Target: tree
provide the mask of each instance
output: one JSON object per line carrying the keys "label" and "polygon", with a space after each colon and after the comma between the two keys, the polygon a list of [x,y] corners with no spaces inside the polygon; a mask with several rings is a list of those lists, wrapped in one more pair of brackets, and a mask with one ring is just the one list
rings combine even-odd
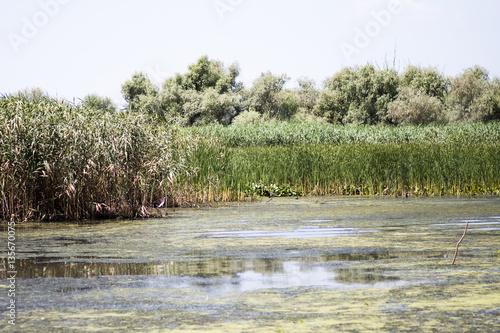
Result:
{"label": "tree", "polygon": [[234,64],[226,68],[221,61],[211,60],[206,56],[202,56],[196,63],[189,66],[186,74],[178,74],[165,80],[161,90],[157,89],[143,73],[135,73],[131,79],[123,84],[122,92],[130,110],[140,110],[162,119],[170,119],[184,126],[208,124],[229,124],[232,119],[240,110],[242,84],[236,81],[239,71],[238,65]]}
{"label": "tree", "polygon": [[420,125],[436,123],[441,123],[445,121],[443,111],[444,105],[444,101],[450,82],[448,78],[441,74],[434,68],[422,68],[414,66],[408,66],[400,78],[400,85],[398,89],[398,94],[396,99],[388,104],[388,113],[387,118],[392,122],[396,124],[407,124]]}
{"label": "tree", "polygon": [[399,79],[395,70],[389,69],[377,70],[371,64],[366,66],[357,68],[345,68],[330,78],[326,79],[324,83],[324,89],[320,95],[317,106],[314,111],[316,115],[327,118],[331,123],[374,124],[382,122],[391,122],[387,117],[388,104],[396,98]]}
{"label": "tree", "polygon": [[446,77],[439,73],[437,69],[430,67],[426,68],[422,68],[410,65],[406,69],[404,73],[402,74],[400,82],[401,86],[409,87],[431,97],[436,97],[443,102],[447,92],[451,81]]}
{"label": "tree", "polygon": [[315,81],[307,78],[299,78],[297,81],[299,86],[297,90],[297,94],[299,102],[300,109],[307,113],[312,113],[317,103],[319,96],[319,90],[317,89]]}
{"label": "tree", "polygon": [[449,116],[453,121],[464,122],[483,122],[500,119],[500,86],[498,78],[490,80],[488,71],[481,67],[476,66],[466,69],[463,73],[454,79],[451,84],[447,100],[447,108]]}
{"label": "tree", "polygon": [[95,94],[89,94],[84,97],[81,102],[81,105],[88,108],[94,109],[101,110],[105,112],[114,112],[116,111],[116,107],[112,100],[110,98],[106,97],[102,97]]}
{"label": "tree", "polygon": [[129,110],[138,110],[141,106],[141,96],[157,96],[158,94],[157,88],[152,84],[148,77],[144,73],[140,72],[135,72],[130,80],[126,81],[122,86],[122,94],[125,100],[127,101]]}
{"label": "tree", "polygon": [[183,84],[183,88],[187,90],[194,90],[200,92],[204,91],[209,88],[213,88],[220,94],[238,90],[241,86],[241,84],[236,82],[236,79],[240,71],[238,64],[232,64],[229,68],[225,68],[222,62],[214,60],[210,60],[207,56],[202,56],[196,63],[189,66],[189,71],[184,77],[180,76],[181,81]]}
{"label": "tree", "polygon": [[165,116],[173,119],[180,124],[186,126],[192,125],[215,124],[229,124],[232,119],[240,110],[241,99],[240,94],[242,88],[242,84],[236,81],[240,69],[236,63],[226,68],[221,61],[211,60],[207,56],[202,56],[196,63],[189,66],[189,70],[185,75],[178,74],[174,77],[167,79],[160,94],[161,103]]}
{"label": "tree", "polygon": [[297,111],[299,107],[299,100],[297,96],[292,90],[284,89],[284,86],[289,79],[289,77],[284,74],[277,76],[269,72],[265,73],[262,73],[260,77],[255,80],[252,87],[245,97],[245,107],[249,110],[254,110],[270,118],[285,120],[293,116]]}

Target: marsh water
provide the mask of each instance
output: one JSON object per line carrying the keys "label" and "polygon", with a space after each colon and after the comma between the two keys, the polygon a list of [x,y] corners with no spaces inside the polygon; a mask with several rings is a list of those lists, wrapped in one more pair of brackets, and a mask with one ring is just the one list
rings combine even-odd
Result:
{"label": "marsh water", "polygon": [[[319,198],[278,198],[214,208],[167,210],[167,217],[153,219],[104,221],[97,223],[36,224],[16,230],[16,297],[17,311],[16,326],[9,325],[6,311],[2,311],[0,329],[20,332],[115,331],[165,331],[188,330],[234,332],[367,331],[498,331],[500,324],[500,197],[466,198],[365,198],[323,197]],[[1,283],[0,305],[8,305],[5,258],[0,273]],[[470,228],[460,246],[455,265],[451,264],[457,241],[462,235],[467,220]],[[6,257],[5,246],[2,246],[2,258]]]}

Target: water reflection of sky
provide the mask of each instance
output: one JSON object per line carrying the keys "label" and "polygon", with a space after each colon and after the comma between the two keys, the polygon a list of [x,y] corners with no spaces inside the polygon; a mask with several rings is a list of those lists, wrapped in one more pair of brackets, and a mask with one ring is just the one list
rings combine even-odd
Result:
{"label": "water reflection of sky", "polygon": [[[371,276],[372,283],[368,282],[370,278],[368,274],[356,282],[349,283],[337,282],[338,275],[334,270],[330,270],[323,267],[309,267],[304,269],[300,262],[292,261],[283,263],[282,272],[273,273],[269,274],[257,272],[250,270],[238,274],[238,289],[241,291],[252,291],[261,289],[280,288],[303,287],[326,287],[340,289],[369,288],[388,287],[402,286],[408,283],[407,281],[390,279],[392,281],[379,281],[386,279],[382,276]],[[361,283],[364,279],[365,283]]]}
{"label": "water reflection of sky", "polygon": [[[490,216],[492,217],[487,217],[483,219],[462,219],[457,222],[453,221],[446,223],[442,223],[432,224],[435,226],[445,227],[448,226],[458,226],[463,228],[467,222],[469,222],[468,227],[469,230],[474,230],[489,231],[500,230],[500,216]],[[483,227],[484,225],[489,227]]]}
{"label": "water reflection of sky", "polygon": [[148,288],[169,288],[196,291],[215,297],[219,297],[231,292],[247,292],[270,289],[284,289],[304,287],[334,289],[352,289],[387,288],[403,286],[412,283],[425,283],[426,281],[411,281],[402,280],[397,277],[384,276],[383,271],[372,269],[336,269],[316,263],[305,263],[298,261],[287,261],[279,264],[274,271],[260,271],[249,269],[230,276],[219,277],[175,276],[150,276],[146,278]]}

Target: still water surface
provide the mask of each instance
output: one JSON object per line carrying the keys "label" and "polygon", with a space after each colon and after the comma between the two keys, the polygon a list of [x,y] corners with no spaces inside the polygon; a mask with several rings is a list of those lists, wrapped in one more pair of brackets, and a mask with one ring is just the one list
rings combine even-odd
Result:
{"label": "still water surface", "polygon": [[[500,200],[495,197],[474,199],[440,198],[322,198],[281,199],[215,208],[171,210],[166,218],[130,221],[107,221],[94,224],[45,224],[17,230],[17,273],[18,332],[119,329],[124,331],[145,330],[264,331],[380,330],[387,331],[405,329],[415,331],[447,328],[492,331],[499,327],[500,307]],[[467,221],[470,228],[460,248],[456,265],[450,265],[457,242]],[[8,328],[5,315],[1,317],[0,328]],[[6,304],[6,294],[2,293],[1,303]],[[6,277],[5,269],[0,272],[3,282]]]}

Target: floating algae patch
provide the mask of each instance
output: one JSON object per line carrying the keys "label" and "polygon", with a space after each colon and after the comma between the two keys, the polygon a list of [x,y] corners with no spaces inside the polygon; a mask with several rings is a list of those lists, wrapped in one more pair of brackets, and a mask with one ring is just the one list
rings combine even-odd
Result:
{"label": "floating algae patch", "polygon": [[[475,199],[435,198],[276,198],[272,200],[212,209],[176,210],[166,218],[129,221],[108,221],[96,224],[41,224],[37,228],[19,229],[16,234],[16,278],[17,330],[22,332],[69,331],[139,330],[153,332],[184,330],[265,332],[272,331],[496,331],[500,323],[500,251],[499,244],[500,200],[494,196]],[[465,221],[470,221],[468,233],[461,244],[455,266],[450,266],[456,243],[463,233]],[[6,313],[0,313],[0,329],[7,329]],[[6,259],[0,267],[0,278],[6,282]],[[2,292],[0,302],[6,304],[6,294]]]}
{"label": "floating algae patch", "polygon": [[366,232],[376,232],[376,230],[360,230],[357,228],[326,228],[305,226],[291,231],[280,231],[258,230],[247,230],[225,231],[211,232],[204,234],[208,237],[221,238],[230,238],[234,237],[243,238],[256,238],[267,237],[290,238],[320,238],[329,237],[352,236],[357,233]]}

